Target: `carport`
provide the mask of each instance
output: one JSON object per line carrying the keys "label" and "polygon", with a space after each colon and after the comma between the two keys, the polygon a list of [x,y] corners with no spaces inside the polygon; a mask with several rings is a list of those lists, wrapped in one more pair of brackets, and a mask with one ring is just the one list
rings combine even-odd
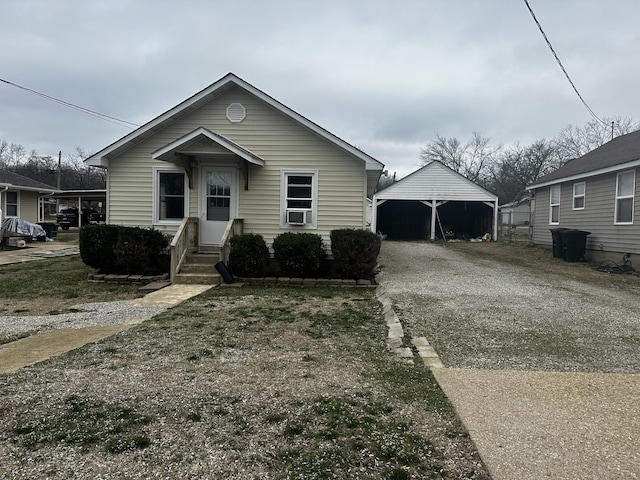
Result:
{"label": "carport", "polygon": [[439,162],[432,162],[374,195],[373,200],[372,231],[380,233],[393,240],[419,240],[441,238],[477,238],[489,233],[495,240],[497,235],[498,207],[498,197]]}

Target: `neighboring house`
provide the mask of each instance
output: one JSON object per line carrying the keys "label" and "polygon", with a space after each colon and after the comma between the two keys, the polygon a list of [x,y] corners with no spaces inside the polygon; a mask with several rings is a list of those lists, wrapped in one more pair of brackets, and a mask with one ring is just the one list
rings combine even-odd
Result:
{"label": "neighboring house", "polygon": [[506,204],[504,204],[499,207],[500,211],[502,225],[518,226],[521,225],[527,226],[531,224],[532,210],[532,196],[530,192],[527,192],[517,200]]}
{"label": "neighboring house", "polygon": [[241,218],[243,231],[263,235],[270,246],[275,236],[285,232],[308,232],[320,234],[328,246],[330,230],[341,228],[366,228],[367,197],[372,195],[382,170],[383,164],[294,111],[245,81],[230,73],[198,93],[88,158],[86,164],[107,169],[107,188],[106,201],[107,223],[131,226],[152,227],[174,236],[181,225],[196,224],[198,247],[217,246],[224,242],[223,235]]}
{"label": "neighboring house", "polygon": [[20,218],[29,222],[36,223],[43,220],[42,206],[45,197],[49,196],[58,191],[55,187],[36,181],[22,175],[9,171],[0,169],[0,221],[6,218]]}
{"label": "neighboring house", "polygon": [[498,197],[441,163],[436,161],[430,163],[377,193],[373,196],[373,208],[372,231],[383,234],[386,238],[404,240],[434,239],[438,237],[457,238],[474,238],[489,234],[495,240],[497,233],[498,205]]}
{"label": "neighboring house", "polygon": [[590,232],[586,242],[587,256],[621,258],[625,254],[640,254],[640,220],[637,216],[636,209],[640,195],[636,178],[640,160],[640,130],[616,138],[579,158],[570,161],[557,170],[539,179],[527,188],[535,195],[534,231],[533,242],[540,245],[552,245],[551,228],[571,228]]}

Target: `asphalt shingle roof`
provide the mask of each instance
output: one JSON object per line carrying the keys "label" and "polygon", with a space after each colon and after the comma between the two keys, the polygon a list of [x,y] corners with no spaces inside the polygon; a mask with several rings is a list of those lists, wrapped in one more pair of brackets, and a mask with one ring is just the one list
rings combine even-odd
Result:
{"label": "asphalt shingle roof", "polygon": [[29,178],[25,176],[6,170],[0,169],[0,184],[5,184],[13,186],[19,189],[19,187],[26,187],[30,189],[40,189],[48,191],[58,190],[54,187],[43,183]]}
{"label": "asphalt shingle roof", "polygon": [[536,180],[531,186],[532,187],[565,178],[583,175],[600,170],[621,165],[640,159],[640,130],[617,137],[581,157],[571,160],[555,171]]}

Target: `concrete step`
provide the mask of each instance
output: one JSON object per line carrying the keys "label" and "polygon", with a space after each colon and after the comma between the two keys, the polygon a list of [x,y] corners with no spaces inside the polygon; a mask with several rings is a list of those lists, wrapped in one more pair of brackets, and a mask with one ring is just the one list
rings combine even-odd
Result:
{"label": "concrete step", "polygon": [[185,260],[185,264],[192,265],[198,264],[199,265],[205,264],[206,265],[215,265],[219,260],[219,255],[216,253],[192,253],[187,255]]}
{"label": "concrete step", "polygon": [[183,273],[182,272],[175,275],[173,284],[188,284],[211,285],[219,285],[221,282],[220,276],[216,274]]}
{"label": "concrete step", "polygon": [[211,274],[218,274],[213,263],[186,263],[180,268],[180,273],[188,273]]}

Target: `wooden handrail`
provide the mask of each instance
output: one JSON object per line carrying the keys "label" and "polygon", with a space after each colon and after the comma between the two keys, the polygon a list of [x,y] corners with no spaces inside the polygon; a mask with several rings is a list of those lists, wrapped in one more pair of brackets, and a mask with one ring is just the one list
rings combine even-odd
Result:
{"label": "wooden handrail", "polygon": [[186,257],[190,250],[196,249],[198,242],[198,217],[184,218],[170,244],[171,261],[170,280],[173,283],[175,276],[179,271],[184,262]]}
{"label": "wooden handrail", "polygon": [[220,241],[220,260],[227,264],[229,260],[230,246],[231,239],[235,236],[243,234],[243,219],[234,218],[229,220],[222,237]]}

